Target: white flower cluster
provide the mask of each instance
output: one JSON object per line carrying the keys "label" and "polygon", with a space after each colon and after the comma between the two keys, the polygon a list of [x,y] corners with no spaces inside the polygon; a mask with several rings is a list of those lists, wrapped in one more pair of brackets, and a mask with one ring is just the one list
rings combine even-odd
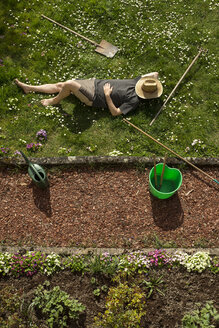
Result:
{"label": "white flower cluster", "polygon": [[121,269],[125,271],[127,271],[131,269],[131,266],[134,270],[147,269],[150,267],[150,261],[147,256],[147,255],[141,252],[137,251],[138,252],[133,252],[128,254],[121,259],[118,265],[119,270]]}
{"label": "white flower cluster", "polygon": [[46,260],[44,266],[43,272],[48,276],[62,269],[61,261],[60,256],[54,253],[50,253],[46,258]]}
{"label": "white flower cluster", "polygon": [[179,265],[184,265],[189,255],[186,253],[182,251],[177,251],[173,254],[172,259],[173,264],[175,262],[181,264]]}
{"label": "white flower cluster", "polygon": [[12,258],[12,255],[8,253],[0,253],[0,274],[3,274],[4,275],[8,273],[10,269],[10,262]]}
{"label": "white flower cluster", "polygon": [[186,256],[183,264],[187,269],[189,272],[194,271],[196,271],[200,273],[204,271],[207,268],[211,266],[211,259],[209,253],[200,251],[192,255],[188,255]]}
{"label": "white flower cluster", "polygon": [[9,110],[11,111],[15,110],[14,111],[18,110],[19,112],[19,108],[17,107],[18,99],[19,98],[8,98],[10,99],[6,100],[7,105]]}
{"label": "white flower cluster", "polygon": [[150,261],[145,254],[136,253],[136,266],[139,268],[149,268],[150,266]]}
{"label": "white flower cluster", "polygon": [[107,155],[112,156],[118,156],[123,155],[123,153],[117,150],[114,150]]}

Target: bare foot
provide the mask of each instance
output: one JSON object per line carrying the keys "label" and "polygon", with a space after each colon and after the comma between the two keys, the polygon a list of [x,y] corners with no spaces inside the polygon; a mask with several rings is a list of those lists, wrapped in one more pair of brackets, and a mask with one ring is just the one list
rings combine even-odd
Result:
{"label": "bare foot", "polygon": [[29,93],[30,91],[30,86],[26,84],[21,82],[17,79],[14,80],[15,84],[16,84],[21,88],[22,88],[25,94]]}
{"label": "bare foot", "polygon": [[41,104],[44,106],[54,105],[58,103],[53,99],[55,98],[51,98],[49,99],[45,99],[41,100]]}

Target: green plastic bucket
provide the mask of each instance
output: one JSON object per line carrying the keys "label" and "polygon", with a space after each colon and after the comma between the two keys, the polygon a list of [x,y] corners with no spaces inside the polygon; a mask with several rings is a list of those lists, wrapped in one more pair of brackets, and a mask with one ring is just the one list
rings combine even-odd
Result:
{"label": "green plastic bucket", "polygon": [[[154,166],[151,170],[149,174],[149,182],[150,192],[156,197],[160,199],[166,199],[172,196],[180,187],[182,183],[182,175],[180,171],[178,169],[174,168],[169,168],[166,164],[165,167],[163,178],[163,182],[161,187],[159,191],[155,186],[154,170]],[[157,184],[158,186],[159,187],[163,165],[165,164],[161,163],[160,163],[156,165]]]}

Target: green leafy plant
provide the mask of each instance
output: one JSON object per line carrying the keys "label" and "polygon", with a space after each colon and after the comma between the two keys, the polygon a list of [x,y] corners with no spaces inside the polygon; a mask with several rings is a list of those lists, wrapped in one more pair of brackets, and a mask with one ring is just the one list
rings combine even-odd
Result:
{"label": "green leafy plant", "polygon": [[94,275],[100,273],[111,276],[115,274],[117,270],[118,264],[118,258],[115,256],[111,256],[110,254],[106,253],[99,255],[95,255],[94,257],[90,258],[89,266],[89,270],[93,276]]}
{"label": "green leafy plant", "polygon": [[164,294],[159,287],[163,282],[161,279],[162,279],[162,276],[158,278],[154,277],[149,277],[149,281],[147,280],[143,280],[142,282],[143,288],[148,289],[147,298],[150,298],[153,292],[157,292],[161,295],[164,296]]}
{"label": "green leafy plant", "polygon": [[101,289],[99,288],[97,288],[94,290],[93,291],[94,296],[99,297],[101,293]]}
{"label": "green leafy plant", "polygon": [[61,257],[58,254],[52,253],[48,255],[47,254],[45,261],[44,260],[43,272],[48,276],[62,269]]}
{"label": "green leafy plant", "polygon": [[213,257],[211,261],[211,264],[210,269],[214,274],[218,274],[219,272],[219,262],[218,258],[214,257]]}
{"label": "green leafy plant", "polygon": [[145,314],[145,294],[141,291],[139,287],[135,285],[129,287],[127,282],[122,283],[120,282],[119,286],[110,288],[108,294],[105,305],[106,309],[104,313],[95,318],[95,322],[93,327],[98,328],[98,327],[103,328],[115,327],[118,328],[139,328],[142,318]]}
{"label": "green leafy plant", "polygon": [[187,269],[189,272],[194,271],[201,273],[202,272],[207,268],[210,268],[211,266],[211,259],[210,255],[206,252],[198,252],[192,255],[188,255],[186,256],[183,264]]}
{"label": "green leafy plant", "polygon": [[0,275],[1,273],[4,277],[4,275],[8,274],[11,268],[11,263],[12,255],[6,252],[7,253],[0,253]]}
{"label": "green leafy plant", "polygon": [[11,258],[10,265],[11,266],[10,273],[15,276],[18,277],[23,275],[27,276],[31,276],[35,274],[39,271],[43,271],[43,268],[45,263],[46,255],[42,253],[40,251],[38,252],[28,252],[24,254],[23,255],[18,253],[13,255]]}
{"label": "green leafy plant", "polygon": [[126,273],[127,275],[131,275],[137,272],[140,273],[146,273],[150,267],[150,262],[148,256],[139,251],[135,252],[132,252],[128,254],[123,255],[120,259],[118,266],[118,271]]}
{"label": "green leafy plant", "polygon": [[80,255],[72,255],[74,256],[69,256],[64,262],[63,264],[65,268],[68,268],[72,272],[85,273],[83,272],[87,271],[88,265],[88,261],[87,257]]}
{"label": "green leafy plant", "polygon": [[101,289],[103,292],[107,292],[108,290],[108,286],[104,285],[103,286],[102,284]]}
{"label": "green leafy plant", "polygon": [[5,287],[0,290],[0,327],[3,328],[12,328],[14,327],[25,328],[26,326],[24,322],[25,320],[20,311],[21,298],[20,296],[14,288],[10,287]]}
{"label": "green leafy plant", "polygon": [[98,297],[101,295],[101,291],[102,292],[106,293],[108,290],[108,286],[104,285],[102,285],[102,286],[95,289],[93,291],[94,296]]}
{"label": "green leafy plant", "polygon": [[30,306],[30,312],[33,308],[40,313],[44,317],[49,328],[58,327],[62,328],[67,326],[70,321],[76,323],[78,323],[81,316],[84,312],[86,307],[77,300],[71,299],[67,293],[61,290],[58,285],[51,290],[49,290],[50,284],[47,280],[43,285],[39,285],[36,290],[35,297],[32,302]]}
{"label": "green leafy plant", "polygon": [[201,304],[197,303],[196,305],[196,309],[189,313],[185,314],[182,320],[182,327],[185,328],[214,328],[218,327],[219,323],[219,315],[217,311],[213,305],[213,301],[208,301],[201,309]]}
{"label": "green leafy plant", "polygon": [[91,284],[93,285],[97,285],[97,279],[94,277],[92,277],[91,280]]}

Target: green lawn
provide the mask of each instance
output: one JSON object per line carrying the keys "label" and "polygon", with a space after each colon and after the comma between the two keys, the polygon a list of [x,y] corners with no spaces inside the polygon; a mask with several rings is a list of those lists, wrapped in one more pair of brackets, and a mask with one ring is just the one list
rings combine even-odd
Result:
{"label": "green lawn", "polygon": [[[26,151],[26,144],[36,141],[36,133],[41,129],[47,130],[48,140],[34,156],[87,155],[108,155],[115,149],[125,156],[150,156],[154,154],[161,156],[166,152],[159,146],[122,121],[122,117],[113,118],[108,110],[103,110],[86,107],[72,96],[63,101],[59,106],[44,108],[39,102],[46,96],[41,94],[32,94],[24,95],[12,81],[16,77],[27,83],[38,84],[62,81],[73,78],[130,78],[153,71],[158,71],[165,91],[159,100],[152,100],[127,115],[131,122],[147,132],[183,156],[214,157],[219,155],[218,109],[217,100],[218,93],[217,82],[217,39],[218,5],[216,0],[88,0],[8,0],[0,9],[0,146],[4,148],[11,157],[17,149]],[[111,59],[94,52],[94,46],[41,18],[42,13],[89,38],[99,42],[104,39],[116,46],[121,50]],[[148,125],[198,52],[199,45],[208,50],[207,54],[201,56],[186,76],[165,109],[152,126]]]}

